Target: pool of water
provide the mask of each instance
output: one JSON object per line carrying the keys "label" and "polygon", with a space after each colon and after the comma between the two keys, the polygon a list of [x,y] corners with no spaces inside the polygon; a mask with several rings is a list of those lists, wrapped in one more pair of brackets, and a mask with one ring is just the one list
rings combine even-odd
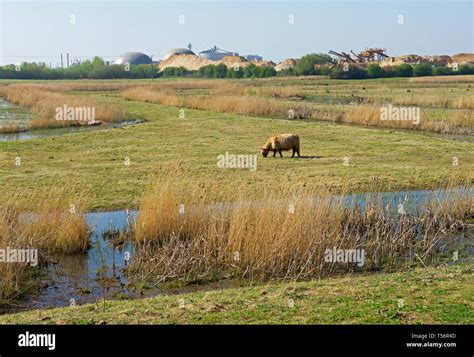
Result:
{"label": "pool of water", "polygon": [[[13,122],[18,124],[26,130],[26,125],[30,117],[30,113],[29,109],[21,106],[10,103],[4,99],[5,98],[0,97],[0,127],[1,127],[8,123]],[[0,141],[1,137],[6,134],[0,134]]]}
{"label": "pool of water", "polygon": [[101,125],[91,126],[74,126],[59,128],[54,128],[36,129],[30,131],[26,129],[27,124],[31,117],[30,109],[13,104],[0,97],[0,127],[9,122],[19,123],[21,128],[23,128],[20,132],[12,133],[0,133],[0,142],[6,142],[28,140],[38,138],[54,136],[78,132],[85,132],[99,130],[107,128],[115,128],[142,123],[142,120],[127,120],[117,123],[102,123]]}
{"label": "pool of water", "polygon": [[[120,232],[124,232],[131,227],[138,212],[133,210],[116,210],[118,211],[94,212],[87,213],[87,223],[91,232],[90,239],[90,247],[87,254],[79,254],[54,257],[53,262],[48,264],[41,288],[38,293],[27,297],[18,304],[14,309],[28,309],[53,307],[87,303],[100,303],[104,295],[107,299],[116,298],[130,298],[143,297],[143,291],[137,292],[129,288],[126,277],[123,271],[127,264],[127,258],[131,258],[134,253],[134,247],[129,241],[120,239]],[[437,197],[443,199],[446,192],[438,191],[419,191],[410,191],[388,192],[376,194],[375,199],[394,210],[399,210],[399,204],[403,205],[405,211],[416,215],[422,211],[427,201]],[[474,255],[473,231],[466,234],[461,232],[457,240],[463,256],[470,261]],[[337,196],[347,206],[358,205],[363,211],[367,205],[367,200],[371,201],[373,193],[342,196]],[[208,289],[226,287],[233,283],[219,282],[198,287],[198,289]],[[145,296],[152,296],[170,292],[157,288],[146,291]],[[455,191],[464,195],[474,195],[474,190],[469,189]],[[220,209],[227,209],[234,204],[218,204],[213,208]],[[441,245],[440,250],[448,253],[452,247]],[[193,288],[186,287],[174,293],[189,291]]]}
{"label": "pool of water", "polygon": [[65,306],[100,301],[104,294],[104,278],[108,279],[106,295],[110,297],[120,293],[129,294],[123,270],[126,264],[126,256],[133,254],[133,245],[128,241],[118,242],[114,237],[119,232],[124,232],[134,221],[135,211],[123,211],[115,211],[88,213],[86,217],[90,232],[90,247],[87,254],[79,254],[54,256],[52,261],[48,263],[45,276],[41,283],[41,288],[39,292],[20,302],[18,308],[22,309],[29,308],[42,308],[54,306]]}

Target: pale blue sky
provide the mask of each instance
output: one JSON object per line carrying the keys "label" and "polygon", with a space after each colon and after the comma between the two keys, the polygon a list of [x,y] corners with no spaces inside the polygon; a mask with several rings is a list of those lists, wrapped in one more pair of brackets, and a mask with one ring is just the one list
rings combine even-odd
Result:
{"label": "pale blue sky", "polygon": [[[387,47],[387,53],[394,56],[404,54],[452,54],[460,52],[474,52],[473,1],[300,1],[178,1],[12,1],[0,0],[1,31],[0,36],[0,64],[15,63],[22,61],[42,61],[56,65],[59,61],[59,54],[69,52],[71,57],[82,59],[96,55],[112,60],[124,51],[142,51],[158,60],[172,47],[184,47],[191,42],[196,53],[213,45],[245,55],[254,53],[277,62],[289,57],[298,57],[311,52],[326,52],[331,49],[338,51],[358,51],[367,47]],[[294,24],[289,24],[289,15],[294,16]],[[75,16],[75,24],[70,24],[70,16]],[[184,15],[184,24],[179,23],[180,15]],[[398,23],[399,15],[403,15],[403,24]]]}

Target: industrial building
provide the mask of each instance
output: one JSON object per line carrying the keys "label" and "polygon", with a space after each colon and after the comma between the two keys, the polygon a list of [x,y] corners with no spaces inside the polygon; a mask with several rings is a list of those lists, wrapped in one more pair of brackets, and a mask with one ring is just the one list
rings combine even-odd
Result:
{"label": "industrial building", "polygon": [[212,48],[199,52],[199,56],[210,60],[217,61],[222,60],[224,57],[229,56],[236,56],[240,55],[236,52],[233,52],[225,50],[219,48],[214,45]]}
{"label": "industrial building", "polygon": [[248,54],[250,55],[245,55],[244,58],[249,61],[259,62],[263,60],[263,57],[255,54]]}
{"label": "industrial building", "polygon": [[124,54],[123,52],[115,62],[115,64],[125,64],[127,63],[132,65],[151,64],[152,62],[151,58],[145,54],[140,52],[125,52]]}
{"label": "industrial building", "polygon": [[182,54],[195,55],[195,53],[189,48],[174,48],[170,50],[169,50],[165,56],[164,59],[165,60],[173,55],[177,55],[176,54],[180,55]]}

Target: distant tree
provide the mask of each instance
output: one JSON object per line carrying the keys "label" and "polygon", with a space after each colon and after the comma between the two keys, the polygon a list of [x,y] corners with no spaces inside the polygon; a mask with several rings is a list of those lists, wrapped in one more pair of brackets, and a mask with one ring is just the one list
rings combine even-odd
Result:
{"label": "distant tree", "polygon": [[260,66],[262,67],[259,67],[258,75],[259,73],[259,78],[270,77],[272,77],[276,75],[276,72],[274,68],[269,66]]}
{"label": "distant tree", "polygon": [[203,78],[215,78],[215,66],[213,65],[205,65],[207,66],[200,67],[198,71],[200,77]]}
{"label": "distant tree", "polygon": [[255,78],[256,76],[255,74],[258,69],[256,68],[258,67],[254,65],[256,64],[251,64],[244,67],[244,77],[249,78]]}
{"label": "distant tree", "polygon": [[393,77],[397,77],[399,76],[397,68],[394,66],[386,66],[382,68],[382,77],[386,77],[388,78]]}
{"label": "distant tree", "polygon": [[474,66],[471,66],[467,64],[463,64],[461,65],[460,65],[457,72],[459,72],[459,74],[474,74]]}
{"label": "distant tree", "polygon": [[214,71],[214,78],[225,78],[227,75],[227,66],[223,64],[219,64],[215,66]]}
{"label": "distant tree", "polygon": [[105,64],[104,60],[101,57],[95,56],[92,61],[92,66],[96,67],[97,66],[104,66]]}
{"label": "distant tree", "polygon": [[404,63],[395,67],[397,74],[397,76],[402,77],[409,77],[413,75],[413,68],[410,64],[406,63]]}
{"label": "distant tree", "polygon": [[312,75],[316,74],[315,65],[321,65],[325,64],[332,63],[332,59],[329,55],[321,53],[315,54],[317,53],[311,53],[313,54],[308,54],[302,57],[296,64],[295,69],[297,75]]}
{"label": "distant tree", "polygon": [[337,79],[363,79],[368,77],[367,70],[357,65],[351,64],[347,67],[342,64],[338,64],[331,69],[330,78]]}
{"label": "distant tree", "polygon": [[285,77],[286,76],[295,76],[296,74],[295,69],[290,67],[291,68],[285,69],[283,69],[277,72],[276,73],[277,76]]}
{"label": "distant tree", "polygon": [[227,73],[227,77],[230,78],[242,78],[244,75],[244,69],[243,71],[242,67],[234,68],[230,67],[232,68],[228,68]]}
{"label": "distant tree", "polygon": [[378,78],[383,77],[384,73],[383,74],[383,70],[378,63],[369,63],[367,67],[367,73],[369,77],[374,78]]}
{"label": "distant tree", "polygon": [[158,75],[158,71],[156,66],[147,64],[142,64],[144,65],[131,65],[130,70],[130,77],[133,78],[156,78]]}
{"label": "distant tree", "polygon": [[331,71],[331,67],[328,65],[322,65],[319,69],[319,74],[322,75],[329,75]]}
{"label": "distant tree", "polygon": [[186,76],[190,74],[188,70],[187,71],[186,68],[182,67],[168,67],[164,69],[161,73],[163,77],[179,77]]}
{"label": "distant tree", "polygon": [[453,73],[452,69],[450,67],[444,66],[436,66],[433,70],[433,75],[452,75]]}
{"label": "distant tree", "polygon": [[416,64],[413,68],[413,72],[415,76],[428,76],[432,75],[433,71],[433,68],[431,64],[427,63],[418,63],[420,64]]}

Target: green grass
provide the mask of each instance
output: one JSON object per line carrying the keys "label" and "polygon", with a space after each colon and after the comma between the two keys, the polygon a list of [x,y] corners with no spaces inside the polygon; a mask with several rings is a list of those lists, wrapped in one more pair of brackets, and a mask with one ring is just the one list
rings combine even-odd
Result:
{"label": "green grass", "polygon": [[[100,322],[110,324],[292,324],[448,324],[474,324],[474,287],[473,280],[474,264],[448,267],[421,268],[411,271],[386,274],[355,275],[303,282],[277,283],[266,285],[220,290],[124,301],[107,301],[104,308],[94,304],[71,307],[32,311],[0,316],[0,324],[95,324]],[[290,307],[292,299],[295,306]]]}
{"label": "green grass", "polygon": [[[0,142],[0,202],[13,193],[65,186],[90,193],[88,209],[105,209],[137,207],[140,196],[152,178],[179,163],[181,169],[175,174],[175,181],[185,186],[196,181],[206,186],[209,192],[236,191],[247,197],[255,197],[271,184],[299,187],[329,186],[333,191],[361,192],[374,190],[373,177],[379,190],[426,189],[444,186],[448,181],[463,179],[467,185],[472,185],[474,177],[474,136],[440,135],[426,132],[332,124],[325,122],[261,118],[186,109],[184,119],[179,119],[179,108],[123,100],[118,92],[77,92],[76,94],[123,105],[130,119],[144,119],[145,123],[128,127],[66,134],[25,141]],[[354,275],[307,282],[283,283],[177,295],[130,301],[107,301],[105,310],[95,305],[29,312],[0,316],[0,323],[61,323],[92,324],[102,321],[109,323],[416,323],[474,323],[473,264],[464,267],[430,268],[391,274]],[[271,85],[303,85],[306,101],[328,105],[351,102],[357,96],[372,99],[375,104],[397,96],[445,95],[452,99],[469,93],[471,84],[412,84],[406,79],[391,79],[351,81],[283,79],[276,78],[271,80]],[[301,154],[310,158],[292,159],[264,158],[259,155],[259,148],[271,134],[285,132],[300,134]],[[217,167],[217,156],[228,151],[232,154],[256,154],[259,158],[257,171],[233,169],[222,170]],[[442,119],[444,108],[430,108]],[[344,156],[350,159],[349,167],[342,164]],[[21,157],[21,166],[15,166],[15,157]],[[459,166],[453,166],[453,156],[459,159]],[[288,299],[294,299],[294,308],[288,307]],[[185,307],[179,308],[179,299],[184,299]],[[130,158],[131,166],[123,164],[126,157]],[[397,306],[399,298],[404,300],[404,307]]]}
{"label": "green grass", "polygon": [[[179,118],[178,108],[146,103],[125,101],[116,93],[95,92],[87,95],[124,105],[130,118],[146,119],[146,123],[129,127],[71,134],[25,141],[0,142],[0,175],[2,182],[0,189],[0,201],[16,190],[33,190],[38,187],[70,186],[93,193],[88,209],[106,209],[136,206],[139,197],[153,173],[158,173],[177,162],[181,163],[182,170],[176,177],[177,182],[200,181],[216,192],[223,189],[240,188],[250,195],[260,192],[265,186],[278,183],[297,186],[331,186],[334,190],[367,191],[371,189],[371,177],[376,177],[384,190],[416,189],[440,186],[449,180],[464,177],[471,183],[474,177],[473,137],[457,137],[391,129],[380,129],[315,122],[250,117],[186,109],[184,119]],[[261,158],[258,150],[271,133],[295,132],[301,137],[301,155],[317,157],[301,159],[277,158]],[[258,154],[258,168],[256,172],[245,170],[222,170],[217,167],[217,156],[226,152],[238,154]],[[350,166],[343,166],[343,157],[350,157]],[[15,166],[15,157],[21,157],[22,166]],[[454,155],[459,161],[459,167],[451,165]],[[131,166],[124,165],[125,156],[130,158]]]}

